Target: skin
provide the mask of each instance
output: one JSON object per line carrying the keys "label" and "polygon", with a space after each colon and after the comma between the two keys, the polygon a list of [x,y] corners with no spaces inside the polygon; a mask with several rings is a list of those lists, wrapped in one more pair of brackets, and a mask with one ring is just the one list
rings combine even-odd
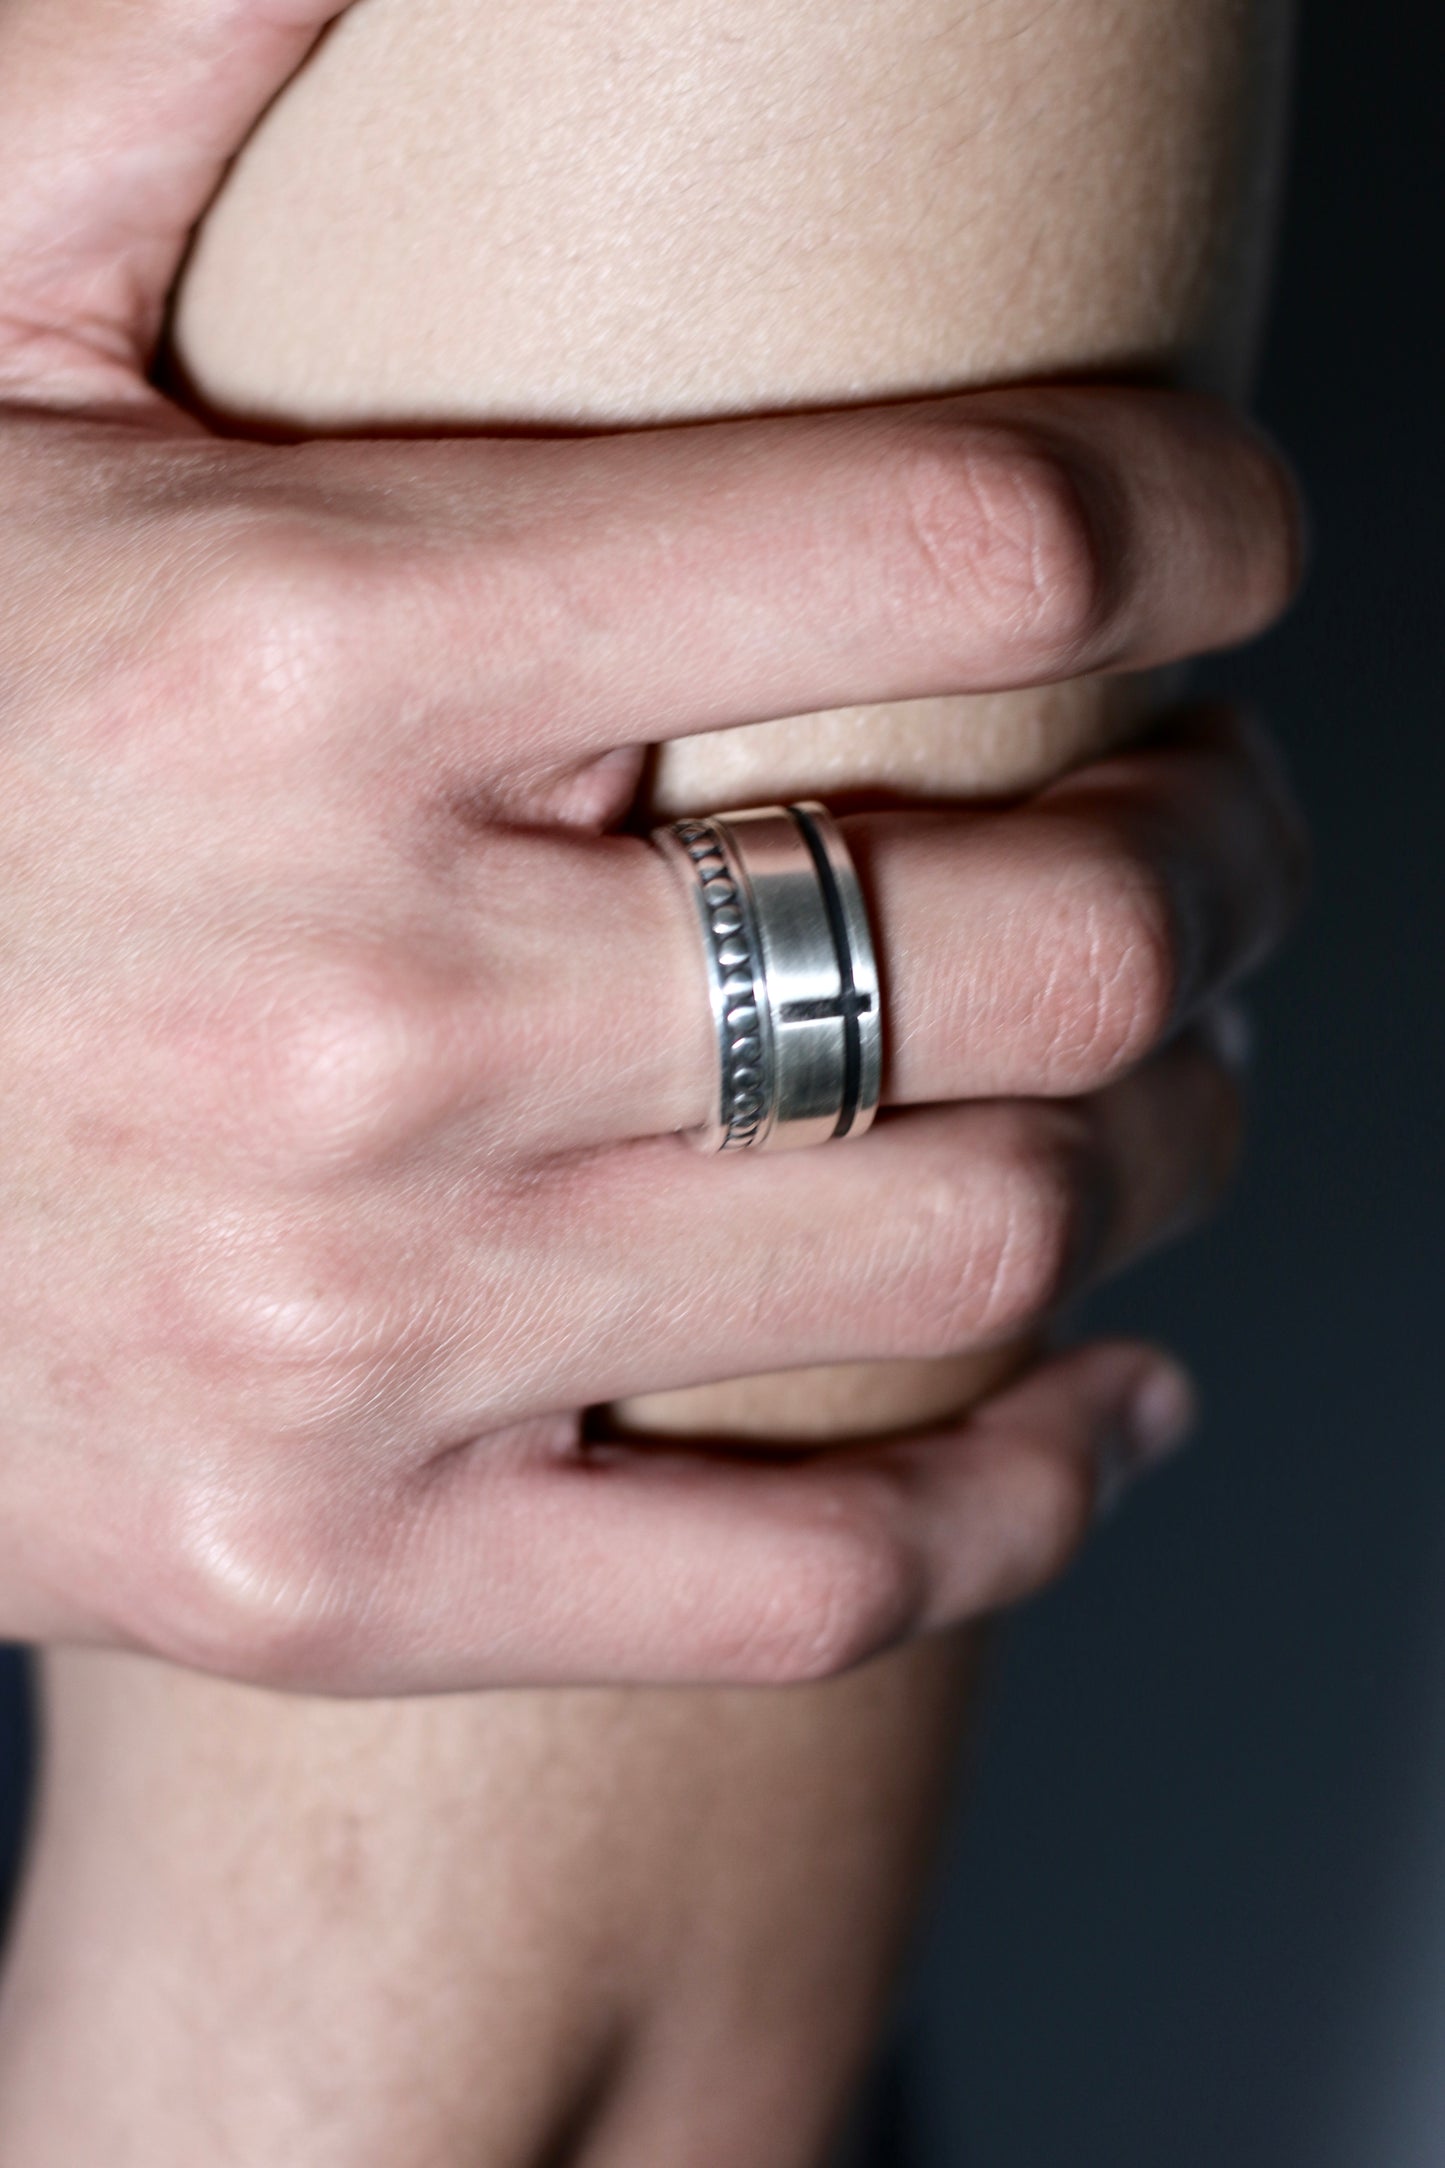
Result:
{"label": "skin", "polygon": [[[58,1659],[51,1669],[53,1743],[42,1833],[0,2040],[7,2159],[808,2160],[856,2063],[906,1916],[935,1807],[967,1659],[940,1640],[853,1678],[788,1696],[562,1695],[361,1709],[278,1701],[118,1657]],[[1236,8],[1081,8],[1043,29],[1000,6],[965,36],[920,11],[916,35],[864,52],[814,50],[800,30],[781,61],[774,40],[728,48],[732,95],[719,104],[710,31],[684,7],[622,23],[603,102],[593,44],[579,15],[499,7],[459,48],[496,97],[496,112],[529,115],[529,140],[565,147],[585,122],[590,190],[603,175],[590,228],[572,188],[576,157],[539,155],[520,208],[499,192],[506,130],[448,142],[437,125],[472,112],[438,17],[429,39],[412,13],[401,51],[413,71],[400,85],[389,43],[404,25],[382,7],[354,17],[282,102],[236,171],[195,260],[177,323],[185,365],[198,392],[217,407],[302,428],[354,419],[633,422],[949,388],[960,383],[1061,367],[1211,367],[1247,284],[1254,47]],[[948,800],[974,790],[1016,790],[1121,734],[1138,703],[1114,679],[1019,699],[1004,689],[1243,635],[1278,607],[1293,549],[1269,465],[1198,408],[1192,466],[1169,465],[1151,432],[1168,403],[1029,395],[1021,435],[1017,404],[964,407],[1035,477],[984,528],[1010,545],[978,567],[979,506],[991,510],[1000,486],[979,463],[930,453],[906,533],[926,540],[934,622],[922,627],[915,569],[900,617],[886,511],[875,494],[828,496],[870,432],[929,426],[926,412],[758,437],[760,497],[701,555],[696,590],[673,584],[679,552],[628,559],[616,522],[578,570],[621,665],[580,704],[590,730],[613,699],[619,724],[645,710],[651,736],[748,721],[750,729],[664,755],[651,779],[660,806],[766,796],[795,777],[812,789],[900,790]],[[577,1674],[799,1678],[849,1662],[902,1631],[985,1608],[1058,1566],[1082,1531],[1102,1443],[1117,1433],[1145,1383],[1141,1351],[1106,1351],[1055,1366],[958,1429],[796,1468],[701,1466],[673,1455],[609,1461],[610,1494],[622,1493],[611,1590],[630,1597],[627,1557],[683,1529],[694,1569],[702,1519],[721,1546],[722,1578],[682,1589],[677,1607],[615,1617],[584,1577],[563,1617],[535,1626],[520,1666],[512,1623],[455,1625],[476,1590],[455,1521],[405,1516],[411,1569],[393,1578],[394,1616],[378,1616],[365,1562],[373,1457],[355,1474],[356,1402],[318,1445],[313,1414],[308,1491],[225,1528],[225,1570],[190,1601],[197,1548],[172,1578],[143,1550],[136,1574],[135,1459],[103,1494],[79,1557],[55,1558],[51,1500],[15,1517],[16,1630],[76,1630],[82,1584],[86,1627],[267,1681],[376,1687]],[[1090,1218],[1098,1172],[1058,1199],[1061,1133],[1066,1158],[1100,1166],[1118,1202],[1100,1261],[1174,1224],[1212,1188],[1232,1125],[1214,1058],[1196,1040],[1139,1068],[1142,1049],[1259,952],[1289,907],[1289,818],[1251,751],[1218,725],[1186,731],[1166,758],[1092,771],[1029,814],[855,831],[881,899],[902,928],[910,836],[919,929],[890,934],[900,1098],[1076,1090],[1110,1081],[1081,1114],[1056,1108],[901,1117],[889,1155],[918,1146],[925,1181],[957,1184],[962,1133],[937,1124],[982,1124],[982,1159],[1028,1166],[1053,1197],[1027,1296],[964,1336],[975,1351],[1042,1316],[1060,1292],[1058,1261]],[[637,528],[697,517],[698,461],[746,457],[752,439],[684,433],[617,448],[453,448],[444,467],[375,446],[305,454],[301,528],[366,486],[403,505],[387,568],[403,576],[368,585],[365,616],[349,551],[345,631],[357,674],[326,717],[350,776],[365,741],[369,775],[382,793],[414,791],[415,741],[387,741],[402,693],[425,681],[427,748],[455,765],[461,711],[506,713],[506,688],[476,675],[476,507],[515,485],[523,518],[539,499],[571,537],[580,504],[637,504]],[[901,1291],[891,1341],[877,1304],[892,1274],[870,1245],[910,1175],[892,1156],[868,1191],[821,1184],[815,1160],[779,1189],[780,1163],[763,1163],[757,1185],[761,1242],[776,1211],[825,1209],[837,1227],[868,1226],[858,1306],[840,1317],[836,1287],[811,1285],[838,1341],[810,1343],[798,1316],[770,1319],[749,1348],[755,1367],[858,1350],[904,1357],[871,1388],[863,1428],[931,1415],[958,1400],[958,1308],[924,1347],[916,1338],[919,1291]],[[1113,507],[1152,476],[1152,523],[1115,527],[1104,560],[1147,584],[1168,565],[1167,638],[1144,615],[1123,639],[1114,614],[1038,654],[959,663],[960,619],[1019,637],[1021,594],[1068,605],[1080,531],[1060,551],[1049,536],[1059,429],[1120,430]],[[1021,1038],[1099,1063],[1099,985],[1122,986],[1103,1075],[1009,1067],[1020,1018],[993,1066],[951,1076],[967,989],[948,956],[948,913],[926,920],[964,835],[1018,865],[1039,854],[1037,886],[980,896],[975,924],[1032,928],[1028,956],[1003,955],[985,996],[999,1012],[1024,981],[1042,988]],[[657,1006],[632,1017],[638,1048],[614,1101],[617,1136],[690,1117],[706,1075],[683,1032],[685,962],[655,886],[656,915],[638,917],[642,875],[618,883],[574,1003],[633,939],[656,977]],[[186,773],[174,822],[146,860],[173,856],[235,778],[296,791],[273,701],[252,759],[258,685],[235,647],[203,685],[245,698],[226,711],[224,782],[197,756],[195,721],[172,709],[139,748],[148,780],[159,751]],[[567,1395],[578,1401],[627,1390],[635,1425],[649,1419],[782,1435],[821,1388],[745,1388],[732,1399],[638,1405],[640,1389],[719,1373],[716,1354],[697,1362],[699,1305],[679,1332],[677,1364],[640,1378],[582,1359]],[[56,289],[10,300],[21,399],[131,396],[123,344],[93,306],[80,335],[56,336]],[[636,767],[589,765],[612,742],[572,735],[543,792],[503,763],[465,798],[470,820],[479,805],[582,825],[618,810]],[[1113,849],[1106,962],[1079,1015],[1059,1019],[1080,985],[1078,949],[1037,947],[1060,871]],[[1225,871],[1205,878],[1216,935],[1206,980],[1182,1000],[1159,895],[1176,896],[1182,829],[1215,832]],[[366,226],[376,140],[356,128],[357,92],[369,80],[389,83],[373,122],[398,157],[431,156],[449,186],[411,195],[398,247]],[[535,925],[556,878],[534,877],[498,838],[487,869],[517,906],[501,915]],[[674,1231],[696,1219],[699,1165],[648,1151],[650,1195],[667,1193]],[[32,539],[14,577],[44,598],[77,561],[74,534]],[[352,1186],[396,1150],[396,1097],[340,1154]],[[91,1072],[105,1076],[136,1044],[125,1032],[61,1103],[83,1124],[116,1120]],[[1019,279],[1017,221],[1044,194],[1071,207]],[[270,1372],[242,1367],[234,1391],[248,1422],[280,1436]],[[573,1143],[568,1107],[534,1087],[528,1149]],[[556,1266],[558,1336],[545,1361],[576,1357],[577,1267]],[[518,1136],[518,1107],[470,1105],[467,1058],[445,1112]],[[808,532],[827,534],[823,584],[799,588],[799,503],[825,515]],[[880,84],[865,130],[819,133],[840,92]],[[255,1135],[219,1119],[221,1166],[233,1210],[237,1170],[258,1160]],[[1112,144],[1108,188],[1070,185],[1059,158]],[[550,841],[554,869],[568,852],[605,891],[604,847],[573,834]],[[204,467],[220,532],[236,517],[233,464]],[[687,668],[659,680],[660,626],[687,622]],[[930,1261],[922,1278],[997,1281],[983,1257]],[[134,271],[151,319],[168,277],[165,245]],[[280,858],[327,828],[303,790]],[[541,1524],[526,1436],[517,1528]],[[264,1955],[280,1985],[257,1996],[230,1970]],[[1138,1429],[1135,1459],[1173,1432],[1182,1416],[1177,1386],[1168,1419]],[[1211,500],[1217,511],[1215,558],[1193,555],[1194,521]],[[659,154],[651,178],[625,156],[644,117]],[[240,816],[201,824],[208,876]],[[296,1100],[281,1093],[280,1160],[294,1174]],[[406,1102],[404,1136],[437,1134],[436,1106]],[[570,247],[550,285],[536,236],[565,233]],[[300,1528],[313,1546],[277,1578],[275,1548]],[[1043,73],[1070,85],[1070,105],[1028,102]],[[932,585],[938,537],[975,537]],[[161,1620],[143,1605],[178,1578],[187,1600]],[[817,1579],[799,1571],[822,1518],[831,1532]],[[67,901],[66,925],[101,912],[85,884]],[[577,934],[575,914],[553,920],[552,967]],[[82,839],[91,865],[117,855],[104,828]],[[208,2008],[188,2008],[198,1979],[227,1982]],[[747,642],[717,590],[745,593]],[[352,840],[336,854],[349,899],[357,892]],[[394,593],[426,595],[408,636]],[[113,1369],[65,1350],[78,1382]],[[684,1251],[664,1250],[660,1284],[675,1288]],[[858,1412],[856,1376],[836,1380],[836,1404]],[[524,945],[508,963],[519,985],[539,952]],[[304,1180],[315,1186],[315,1129],[304,1134]],[[104,68],[104,37],[69,41]],[[337,1105],[323,1100],[327,1151],[336,1145]],[[475,2041],[489,2041],[488,2082],[478,2085]],[[110,1616],[94,1617],[97,1554]],[[504,1592],[509,1622],[534,1576]],[[810,709],[820,719],[780,726],[767,717]],[[915,1358],[950,1353],[944,1372],[923,1373]],[[765,81],[749,75],[755,50],[773,54]],[[526,230],[513,234],[495,207],[508,200]],[[215,956],[197,959],[198,986],[215,982]],[[95,450],[76,452],[77,500]],[[174,1071],[163,1067],[160,1103],[174,1107]],[[41,878],[35,920],[57,913]],[[497,1485],[477,1485],[476,1505],[494,1509]],[[678,184],[721,169],[730,185]],[[890,152],[885,188],[870,143]],[[609,115],[630,116],[625,136],[607,133]],[[526,279],[508,287],[506,266],[522,260]]]}

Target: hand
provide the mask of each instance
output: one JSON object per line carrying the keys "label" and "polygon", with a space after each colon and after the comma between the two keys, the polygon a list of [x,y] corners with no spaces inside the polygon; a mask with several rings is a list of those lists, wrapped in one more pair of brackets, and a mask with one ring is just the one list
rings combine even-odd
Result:
{"label": "hand", "polygon": [[1217,720],[1073,777],[1015,813],[856,817],[848,834],[872,892],[888,987],[894,1108],[865,1140],[790,1160],[701,1161],[670,1132],[701,1119],[710,1082],[708,1021],[685,901],[647,843],[599,832],[631,798],[642,742],[788,713],[1142,666],[1249,634],[1283,605],[1295,564],[1290,490],[1271,454],[1222,410],[1181,396],[1096,389],[991,393],[888,410],[577,440],[241,444],[210,439],[144,382],[149,347],[184,238],[223,162],[319,20],[131,6],[60,40],[50,5],[17,0],[0,31],[0,566],[6,1025],[0,1056],[1,1629],[116,1642],[267,1683],[367,1692],[557,1679],[810,1677],[1021,1591],[1073,1543],[1110,1443],[1143,1455],[1183,1413],[1176,1373],[1138,1348],[1070,1356],[950,1433],[767,1467],[701,1454],[580,1450],[577,1406],[782,1365],[981,1347],[1040,1322],[1066,1293],[1197,1212],[1229,1157],[1233,1095],[1205,1036],[1180,1029],[1271,945],[1296,888],[1294,819],[1252,740]]}

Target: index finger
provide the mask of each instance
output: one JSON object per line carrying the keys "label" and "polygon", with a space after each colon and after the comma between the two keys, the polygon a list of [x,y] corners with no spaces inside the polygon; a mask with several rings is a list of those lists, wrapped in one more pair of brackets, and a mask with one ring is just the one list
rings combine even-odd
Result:
{"label": "index finger", "polygon": [[346,0],[8,0],[0,14],[0,370],[33,378],[39,368],[115,394],[145,397],[143,373],[189,233],[256,119]]}
{"label": "index finger", "polygon": [[304,446],[321,482],[385,502],[388,538],[352,595],[335,598],[366,648],[367,682],[394,712],[485,718],[497,758],[587,759],[612,748],[829,708],[1039,685],[1089,672],[1147,667],[1248,638],[1279,614],[1298,577],[1298,522],[1291,480],[1273,449],[1223,404],[1192,395],[1117,387],[1022,387],[897,406],[539,442],[359,443]]}

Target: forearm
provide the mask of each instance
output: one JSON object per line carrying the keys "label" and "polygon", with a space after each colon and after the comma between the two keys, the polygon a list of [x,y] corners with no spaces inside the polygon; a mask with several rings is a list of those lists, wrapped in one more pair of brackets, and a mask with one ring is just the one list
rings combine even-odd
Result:
{"label": "forearm", "polygon": [[[534,2161],[592,2101],[595,2160],[651,2161],[688,2160],[803,2160],[860,2048],[892,1959],[949,1752],[961,1658],[935,1646],[825,1689],[781,1696],[524,1696],[339,1710],[275,1703],[118,1661],[69,1656],[55,1668],[57,1747],[10,2007],[10,2097],[21,2105],[16,2164],[79,2157],[97,2126],[56,2134],[56,2103],[82,2068],[113,2111],[108,2158],[165,2161],[156,2103],[171,2102],[178,2159],[197,2159],[196,2127],[223,2132],[237,2159]],[[824,11],[660,5],[596,7],[446,3],[427,11],[373,5],[346,22],[263,130],[219,205],[178,321],[183,350],[203,392],[278,420],[618,423],[899,394],[1049,370],[1188,367],[1218,380],[1243,324],[1247,177],[1261,171],[1264,75],[1243,10],[1222,0],[1039,9],[1025,1]],[[1122,727],[1130,694],[1104,684],[769,725],[667,754],[655,779],[659,803],[735,802],[795,787],[960,794],[1035,781]],[[857,1404],[858,1380],[791,1379],[750,1404],[751,1427],[775,1432]],[[957,1399],[966,1376],[890,1376],[870,1412],[905,1422],[924,1396]],[[694,1420],[738,1409],[736,1393],[690,1403]],[[703,2057],[749,2073],[706,2088]]]}

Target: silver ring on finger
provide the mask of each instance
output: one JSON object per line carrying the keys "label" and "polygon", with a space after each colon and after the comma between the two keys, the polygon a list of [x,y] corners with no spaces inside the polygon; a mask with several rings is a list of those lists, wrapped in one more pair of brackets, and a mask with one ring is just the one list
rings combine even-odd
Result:
{"label": "silver ring on finger", "polygon": [[824,805],[809,801],[681,819],[655,831],[652,837],[690,893],[701,941],[717,1051],[716,1083],[712,1115],[690,1138],[705,1151],[807,1147],[866,1132],[880,1099],[883,1049],[879,976],[862,888],[842,834]]}

